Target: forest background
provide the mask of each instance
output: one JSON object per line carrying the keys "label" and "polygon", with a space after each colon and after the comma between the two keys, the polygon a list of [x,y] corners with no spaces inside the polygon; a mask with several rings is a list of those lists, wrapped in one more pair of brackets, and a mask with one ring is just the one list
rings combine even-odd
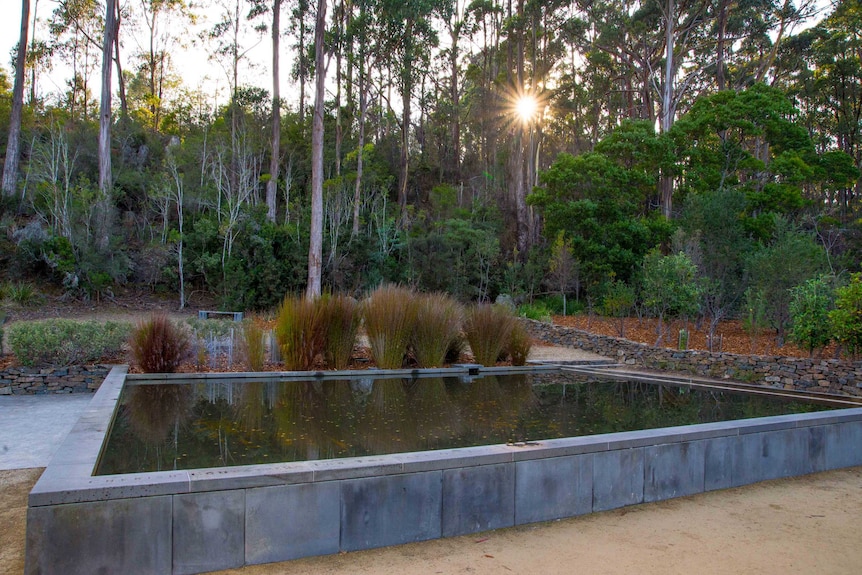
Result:
{"label": "forest background", "polygon": [[[731,316],[774,331],[779,342],[806,320],[806,346],[822,345],[810,328],[823,325],[828,311],[858,291],[862,240],[862,3],[837,0],[825,7],[808,0],[531,0],[223,0],[194,4],[176,0],[58,0],[49,22],[30,20],[30,0],[22,0],[22,41],[8,72],[0,70],[0,154],[5,159],[0,234],[0,272],[7,280],[38,279],[73,297],[99,298],[126,284],[177,295],[180,307],[194,291],[213,294],[226,309],[271,310],[288,293],[306,290],[316,267],[323,288],[359,295],[386,281],[484,302],[507,296],[527,313],[592,308],[616,316],[692,317],[713,325]],[[175,63],[198,13],[220,15],[198,40],[225,72],[231,97],[219,106],[206,90],[187,85]],[[263,40],[271,44],[270,89],[242,83],[251,47]],[[39,83],[60,66],[70,72],[63,87],[52,91]],[[282,99],[279,62],[287,57],[294,91]]]}

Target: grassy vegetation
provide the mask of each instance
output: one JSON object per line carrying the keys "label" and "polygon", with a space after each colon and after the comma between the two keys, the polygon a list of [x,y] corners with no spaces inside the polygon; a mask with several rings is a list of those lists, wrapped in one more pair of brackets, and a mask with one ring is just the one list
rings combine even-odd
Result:
{"label": "grassy vegetation", "polygon": [[121,351],[131,329],[130,323],[122,322],[108,322],[104,323],[93,321],[81,322],[63,319],[52,319],[35,322],[18,322],[8,327],[8,345],[21,364],[27,366],[60,366],[97,361],[107,355],[115,354]]}
{"label": "grassy vegetation", "polygon": [[502,306],[480,304],[468,309],[464,329],[476,362],[485,366],[493,366],[507,345],[511,333],[517,321],[512,312]]}
{"label": "grassy vegetation", "polygon": [[417,314],[416,296],[410,290],[392,285],[386,285],[378,288],[370,294],[363,306],[363,315],[373,357],[378,367],[384,369],[394,369],[401,368],[416,324]]}
{"label": "grassy vegetation", "polygon": [[324,355],[327,366],[340,370],[348,367],[355,343],[358,330],[361,320],[358,304],[353,298],[343,295],[324,294],[317,302],[321,309],[321,320],[324,331]]}
{"label": "grassy vegetation", "polygon": [[189,333],[175,324],[166,316],[162,314],[156,314],[145,320],[139,321],[132,333],[130,339],[130,344],[133,357],[138,366],[146,373],[173,373],[189,353],[191,341]]}
{"label": "grassy vegetation", "polygon": [[447,352],[454,341],[458,339],[461,328],[463,313],[461,306],[453,299],[446,294],[437,293],[416,296],[416,306],[417,318],[416,325],[411,338],[411,348],[418,365],[423,368],[440,367],[446,362]]}
{"label": "grassy vegetation", "polygon": [[286,296],[281,306],[276,322],[276,336],[281,352],[283,362],[288,370],[308,370],[312,369],[318,356],[324,352],[324,347],[326,331],[323,322],[322,306],[315,301],[295,296]]}
{"label": "grassy vegetation", "polygon": [[265,363],[265,354],[266,348],[264,340],[264,330],[257,323],[252,320],[245,320],[242,326],[240,344],[242,354],[250,370],[255,371],[262,371]]}

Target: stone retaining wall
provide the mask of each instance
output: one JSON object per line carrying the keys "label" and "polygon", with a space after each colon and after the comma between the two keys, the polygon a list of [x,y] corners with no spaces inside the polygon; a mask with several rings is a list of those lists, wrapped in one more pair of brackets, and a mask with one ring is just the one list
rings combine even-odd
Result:
{"label": "stone retaining wall", "polygon": [[41,394],[93,392],[97,390],[112,367],[105,365],[84,365],[59,368],[35,368],[21,367],[9,368],[0,372],[0,395],[36,395]]}
{"label": "stone retaining wall", "polygon": [[831,359],[821,359],[775,356],[743,355],[690,350],[685,351],[654,347],[625,339],[593,334],[576,329],[525,319],[525,324],[530,335],[537,339],[555,344],[577,348],[602,355],[623,364],[667,371],[687,372],[702,376],[731,379],[736,381],[779,388],[825,392],[857,396],[862,396],[862,363]]}

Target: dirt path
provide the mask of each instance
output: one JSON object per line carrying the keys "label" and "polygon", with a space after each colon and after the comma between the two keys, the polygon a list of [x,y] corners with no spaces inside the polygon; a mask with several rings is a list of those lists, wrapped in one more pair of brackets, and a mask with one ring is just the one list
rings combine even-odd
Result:
{"label": "dirt path", "polygon": [[[862,509],[862,467],[808,476],[771,482],[553,522],[401,546],[225,571],[221,575],[364,574],[386,575],[439,574],[559,574],[584,573],[657,575],[680,574],[784,574],[857,575],[862,564],[862,548],[857,541]],[[27,494],[41,472],[40,468],[16,471],[0,471],[0,574],[21,575],[24,563],[24,531]]]}

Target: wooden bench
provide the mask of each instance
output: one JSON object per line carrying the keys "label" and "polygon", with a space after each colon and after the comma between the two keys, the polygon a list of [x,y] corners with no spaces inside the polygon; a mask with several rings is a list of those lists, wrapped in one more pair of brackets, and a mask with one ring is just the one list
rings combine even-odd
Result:
{"label": "wooden bench", "polygon": [[212,319],[217,318],[220,316],[229,316],[234,320],[232,321],[241,322],[243,319],[243,312],[230,312],[214,311],[200,310],[198,313],[198,319]]}

